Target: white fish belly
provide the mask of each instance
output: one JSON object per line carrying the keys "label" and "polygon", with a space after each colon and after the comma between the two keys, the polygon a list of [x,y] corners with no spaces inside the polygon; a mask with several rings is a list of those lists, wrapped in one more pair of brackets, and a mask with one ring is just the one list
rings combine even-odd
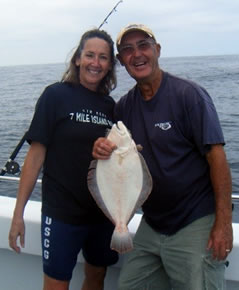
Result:
{"label": "white fish belly", "polygon": [[138,200],[142,189],[143,183],[143,171],[140,159],[137,152],[131,151],[130,153],[123,157],[113,152],[109,160],[98,160],[96,172],[96,177],[99,190],[103,201],[110,214],[114,220],[116,224],[121,223],[127,224],[130,218]]}

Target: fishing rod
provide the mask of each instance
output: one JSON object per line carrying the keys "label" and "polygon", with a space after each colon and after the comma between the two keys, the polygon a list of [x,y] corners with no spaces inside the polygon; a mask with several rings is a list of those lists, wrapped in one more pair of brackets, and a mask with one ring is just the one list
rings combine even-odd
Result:
{"label": "fishing rod", "polygon": [[112,13],[118,11],[116,9],[118,5],[122,2],[124,1],[122,0],[118,2],[109,13],[103,21],[98,28],[99,30],[106,22],[107,24],[107,19],[109,18]]}
{"label": "fishing rod", "polygon": [[7,173],[11,174],[15,174],[19,172],[20,172],[20,167],[18,163],[14,161],[15,158],[26,140],[26,133],[25,133],[19,142],[10,156],[7,161],[5,165],[2,169],[0,173],[0,176],[2,176],[6,174]]}
{"label": "fishing rod", "polygon": [[[5,165],[2,169],[0,173],[0,176],[4,176],[7,172],[9,174],[13,174],[13,175],[20,172],[20,167],[18,163],[14,161],[15,158],[19,152],[21,148],[26,140],[25,135],[26,137],[26,132],[10,156]],[[117,6],[124,0],[122,0],[117,3],[105,18],[98,28],[99,29],[105,24],[112,13],[118,11],[116,10]]]}

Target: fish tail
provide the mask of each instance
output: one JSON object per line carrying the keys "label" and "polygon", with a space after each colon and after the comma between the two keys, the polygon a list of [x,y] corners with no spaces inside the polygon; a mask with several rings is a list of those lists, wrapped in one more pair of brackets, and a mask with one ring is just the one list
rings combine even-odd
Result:
{"label": "fish tail", "polygon": [[116,227],[113,233],[111,241],[111,248],[121,254],[124,253],[125,253],[133,249],[133,244],[131,236],[127,228],[123,231],[119,229]]}

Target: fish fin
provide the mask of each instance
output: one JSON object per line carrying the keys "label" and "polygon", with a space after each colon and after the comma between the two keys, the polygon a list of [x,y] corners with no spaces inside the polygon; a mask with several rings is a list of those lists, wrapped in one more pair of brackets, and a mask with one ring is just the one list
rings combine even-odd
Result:
{"label": "fish fin", "polygon": [[88,188],[91,194],[99,208],[101,209],[108,219],[110,219],[113,224],[115,224],[114,220],[108,210],[103,200],[97,184],[96,179],[96,174],[97,160],[92,160],[90,164],[88,173],[87,180]]}
{"label": "fish fin", "polygon": [[128,222],[131,220],[135,213],[137,209],[139,209],[146,200],[151,192],[152,191],[153,183],[152,178],[147,165],[142,155],[138,152],[140,159],[143,171],[143,184],[141,192],[139,196],[139,198],[135,205],[135,207],[130,218]]}
{"label": "fish fin", "polygon": [[141,144],[137,144],[136,147],[138,152],[142,151],[143,150],[143,146]]}
{"label": "fish fin", "polygon": [[123,231],[119,230],[120,229],[116,227],[114,231],[112,236],[110,248],[114,250],[121,254],[131,251],[133,248],[133,243],[132,238],[129,231],[128,232],[128,228],[126,227],[127,230]]}

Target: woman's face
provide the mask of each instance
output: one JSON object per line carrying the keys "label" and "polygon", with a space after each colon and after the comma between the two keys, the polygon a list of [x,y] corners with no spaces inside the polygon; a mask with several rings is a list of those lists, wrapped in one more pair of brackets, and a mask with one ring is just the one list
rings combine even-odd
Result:
{"label": "woman's face", "polygon": [[80,67],[80,75],[79,73],[80,82],[83,86],[93,91],[97,91],[100,82],[112,68],[111,59],[110,46],[105,40],[95,37],[87,40],[81,53],[80,57],[76,59],[76,65]]}

